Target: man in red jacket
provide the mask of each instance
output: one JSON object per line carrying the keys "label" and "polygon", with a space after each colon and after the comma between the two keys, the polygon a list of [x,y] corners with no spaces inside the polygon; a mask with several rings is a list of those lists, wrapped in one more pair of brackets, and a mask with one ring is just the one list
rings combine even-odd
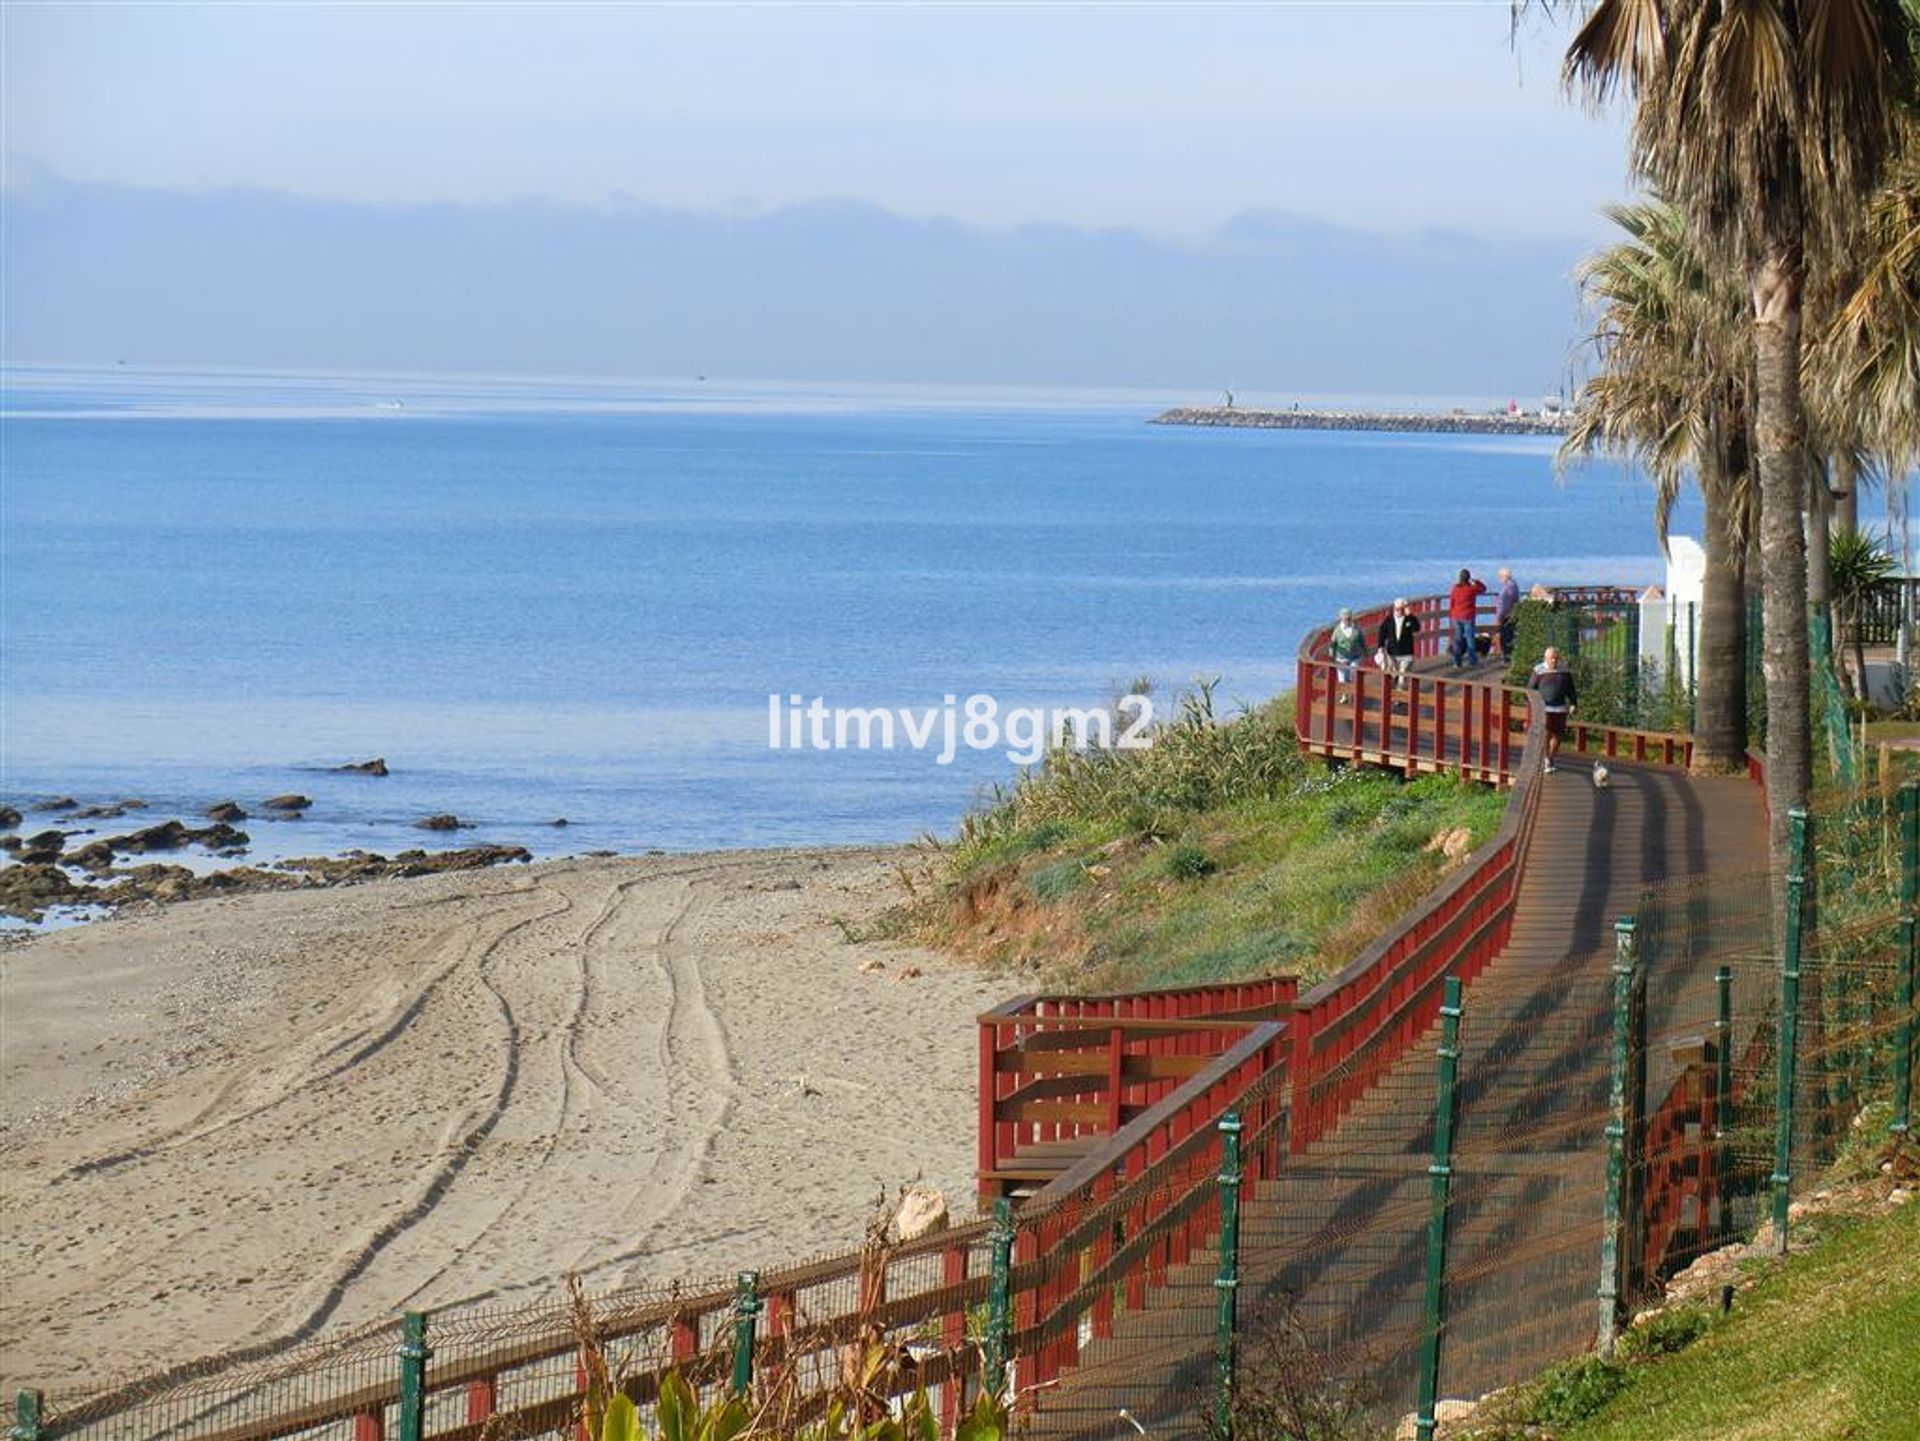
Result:
{"label": "man in red jacket", "polygon": [[1485,582],[1473,577],[1469,569],[1463,567],[1449,594],[1449,613],[1453,634],[1451,654],[1456,669],[1463,669],[1478,662],[1476,631],[1477,598],[1487,590]]}

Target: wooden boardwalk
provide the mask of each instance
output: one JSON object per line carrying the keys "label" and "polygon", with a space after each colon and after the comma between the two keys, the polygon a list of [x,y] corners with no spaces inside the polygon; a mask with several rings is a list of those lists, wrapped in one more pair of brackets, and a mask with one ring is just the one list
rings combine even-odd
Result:
{"label": "wooden boardwalk", "polygon": [[[1595,1336],[1615,919],[1632,914],[1647,887],[1678,878],[1759,870],[1767,861],[1761,793],[1746,778],[1696,779],[1675,768],[1610,760],[1610,786],[1595,788],[1591,761],[1567,756],[1554,774],[1521,777],[1540,790],[1508,943],[1465,993],[1442,1394],[1476,1396],[1589,1346]],[[1249,1189],[1242,1226],[1241,1326],[1286,1298],[1305,1338],[1345,1372],[1371,1374],[1383,1387],[1378,1405],[1396,1415],[1413,1409],[1426,1233],[1437,1036],[1426,1035],[1322,1137],[1285,1161],[1282,1176]],[[1202,1436],[1213,1371],[1214,1265],[1211,1259],[1175,1272],[1143,1311],[1121,1317],[1112,1337],[1085,1343],[1078,1367],[1038,1397],[1028,1433],[1049,1437]],[[1712,966],[1696,964],[1650,1004],[1672,1015],[1710,1011]],[[1429,768],[1444,768],[1449,737],[1432,709],[1425,715]],[[1649,1056],[1648,1095],[1662,1095],[1674,1069],[1657,1051]],[[1453,687],[1457,718],[1488,705],[1464,687]],[[1498,690],[1497,665],[1473,674],[1486,692]]]}

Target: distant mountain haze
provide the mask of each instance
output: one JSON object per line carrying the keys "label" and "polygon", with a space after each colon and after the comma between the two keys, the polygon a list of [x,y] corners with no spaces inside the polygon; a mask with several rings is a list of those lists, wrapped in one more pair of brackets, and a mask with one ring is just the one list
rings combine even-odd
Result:
{"label": "distant mountain haze", "polygon": [[1154,238],[1132,231],[1038,226],[1005,230],[904,218],[861,201],[825,200],[745,216],[677,211],[637,203],[575,208],[547,201],[402,206],[316,201],[263,191],[176,192],[68,182],[12,162],[0,225],[1,357],[15,365],[113,361],[303,368],[1168,387],[1537,397],[1561,382],[1579,326],[1570,274],[1583,243],[1481,238],[1456,233],[1372,234],[1285,213],[1244,213],[1197,243]]}

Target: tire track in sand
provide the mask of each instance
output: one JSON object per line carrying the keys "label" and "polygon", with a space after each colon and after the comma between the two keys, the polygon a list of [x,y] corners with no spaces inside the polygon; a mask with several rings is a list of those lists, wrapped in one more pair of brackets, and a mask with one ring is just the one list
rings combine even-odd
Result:
{"label": "tire track in sand", "polygon": [[658,1036],[655,1060],[666,1081],[667,1112],[660,1147],[650,1159],[645,1176],[636,1180],[632,1197],[618,1213],[617,1227],[635,1237],[626,1246],[591,1261],[585,1250],[575,1257],[572,1268],[587,1275],[622,1269],[621,1281],[631,1280],[632,1264],[652,1255],[659,1232],[683,1207],[739,1103],[740,1082],[724,1025],[709,1003],[698,954],[680,938],[684,928],[712,905],[703,880],[710,867],[689,874],[682,903],[647,950],[667,993],[667,1019]]}
{"label": "tire track in sand", "polygon": [[[513,921],[475,954],[468,952],[483,984],[493,995],[507,1043],[501,1079],[491,1102],[458,1142],[451,1146],[415,1198],[380,1225],[355,1249],[341,1254],[341,1264],[317,1291],[298,1320],[245,1346],[223,1351],[218,1359],[222,1367],[264,1360],[309,1338],[326,1326],[354,1282],[393,1241],[431,1212],[505,1113],[520,1074],[520,1031],[511,1006],[484,974],[484,963],[505,941],[530,926],[565,913],[574,905],[569,896],[557,894],[559,904]],[[158,1386],[205,1371],[206,1357],[182,1363],[90,1401],[90,1406],[111,1410],[129,1403]],[[545,883],[536,883],[526,894],[553,893]]]}
{"label": "tire track in sand", "polygon": [[[309,1065],[320,1066],[350,1046],[352,1052],[326,1069],[290,1077],[267,1099],[225,1115],[217,1115],[251,1077],[231,1075],[195,1115],[176,1127],[165,1129],[140,1145],[79,1161],[49,1179],[50,1185],[112,1169],[174,1150],[255,1118],[348,1071],[377,1054],[403,1032],[421,1012],[444,982],[469,959],[465,949],[410,994],[398,998],[387,1010],[384,1018],[350,1032],[312,1057]],[[428,933],[414,950],[429,955],[461,930],[483,931],[489,915],[454,922]],[[506,900],[530,896],[540,889],[539,882],[502,889],[495,898]],[[453,897],[411,904],[407,909],[422,909],[471,897]]]}
{"label": "tire track in sand", "polygon": [[[737,1103],[738,1081],[722,1024],[708,1003],[697,960],[677,939],[683,926],[709,903],[702,884],[717,874],[765,864],[758,858],[718,860],[656,871],[615,882],[573,948],[573,1004],[554,1034],[558,1102],[536,1158],[514,1182],[512,1195],[400,1304],[410,1304],[460,1271],[488,1244],[520,1254],[552,1254],[554,1241],[581,1232],[589,1237],[570,1261],[553,1263],[537,1277],[493,1283],[435,1300],[437,1305],[467,1304],[549,1287],[557,1271],[601,1272],[648,1253],[650,1247],[610,1239],[632,1235],[637,1223],[648,1236],[683,1203]],[[608,968],[645,958],[661,1000],[648,1009],[665,1016],[654,1042],[651,1074],[659,1079],[659,1095],[640,1095],[597,1065],[582,1048],[604,996]],[[562,1178],[558,1185],[542,1184],[563,1148],[560,1139],[587,1134],[597,1104],[611,1109],[597,1118],[635,1136],[658,1137],[642,1173],[620,1179],[634,1194],[609,1220],[604,1183]],[[682,896],[647,940],[622,945],[621,928],[669,882],[678,882]],[[512,1235],[529,1201],[539,1201],[541,1237]],[[634,1216],[651,1198],[650,1215]]]}

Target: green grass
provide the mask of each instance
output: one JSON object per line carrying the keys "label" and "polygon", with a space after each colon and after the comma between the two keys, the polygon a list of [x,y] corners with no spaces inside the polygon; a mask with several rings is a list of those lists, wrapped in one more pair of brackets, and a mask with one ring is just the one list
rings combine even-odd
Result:
{"label": "green grass", "polygon": [[1475,847],[1497,830],[1507,802],[1504,793],[1438,776],[1407,782],[1389,771],[1331,770],[1298,756],[1287,698],[1230,720],[1216,721],[1203,691],[1146,753],[1064,757],[990,800],[942,855],[933,886],[897,919],[896,930],[992,962],[1042,971],[1051,985],[1090,990],[1190,984],[1290,971],[1311,980],[1338,968],[1427,893],[1449,862],[1429,845],[1441,833],[1463,828]]}
{"label": "green grass", "polygon": [[[1623,1346],[1624,1365],[1587,1358],[1556,1368],[1515,1397],[1522,1419],[1546,1423],[1556,1441],[1658,1441],[1662,1438],[1710,1438],[1722,1441],[1907,1441],[1920,1434],[1920,1202],[1871,1219],[1834,1215],[1818,1217],[1819,1244],[1769,1267],[1759,1285],[1740,1295],[1731,1314],[1703,1324],[1697,1308],[1661,1324],[1669,1333],[1663,1341],[1637,1341],[1635,1332]],[[1520,1435],[1511,1421],[1504,1430],[1479,1434]]]}

